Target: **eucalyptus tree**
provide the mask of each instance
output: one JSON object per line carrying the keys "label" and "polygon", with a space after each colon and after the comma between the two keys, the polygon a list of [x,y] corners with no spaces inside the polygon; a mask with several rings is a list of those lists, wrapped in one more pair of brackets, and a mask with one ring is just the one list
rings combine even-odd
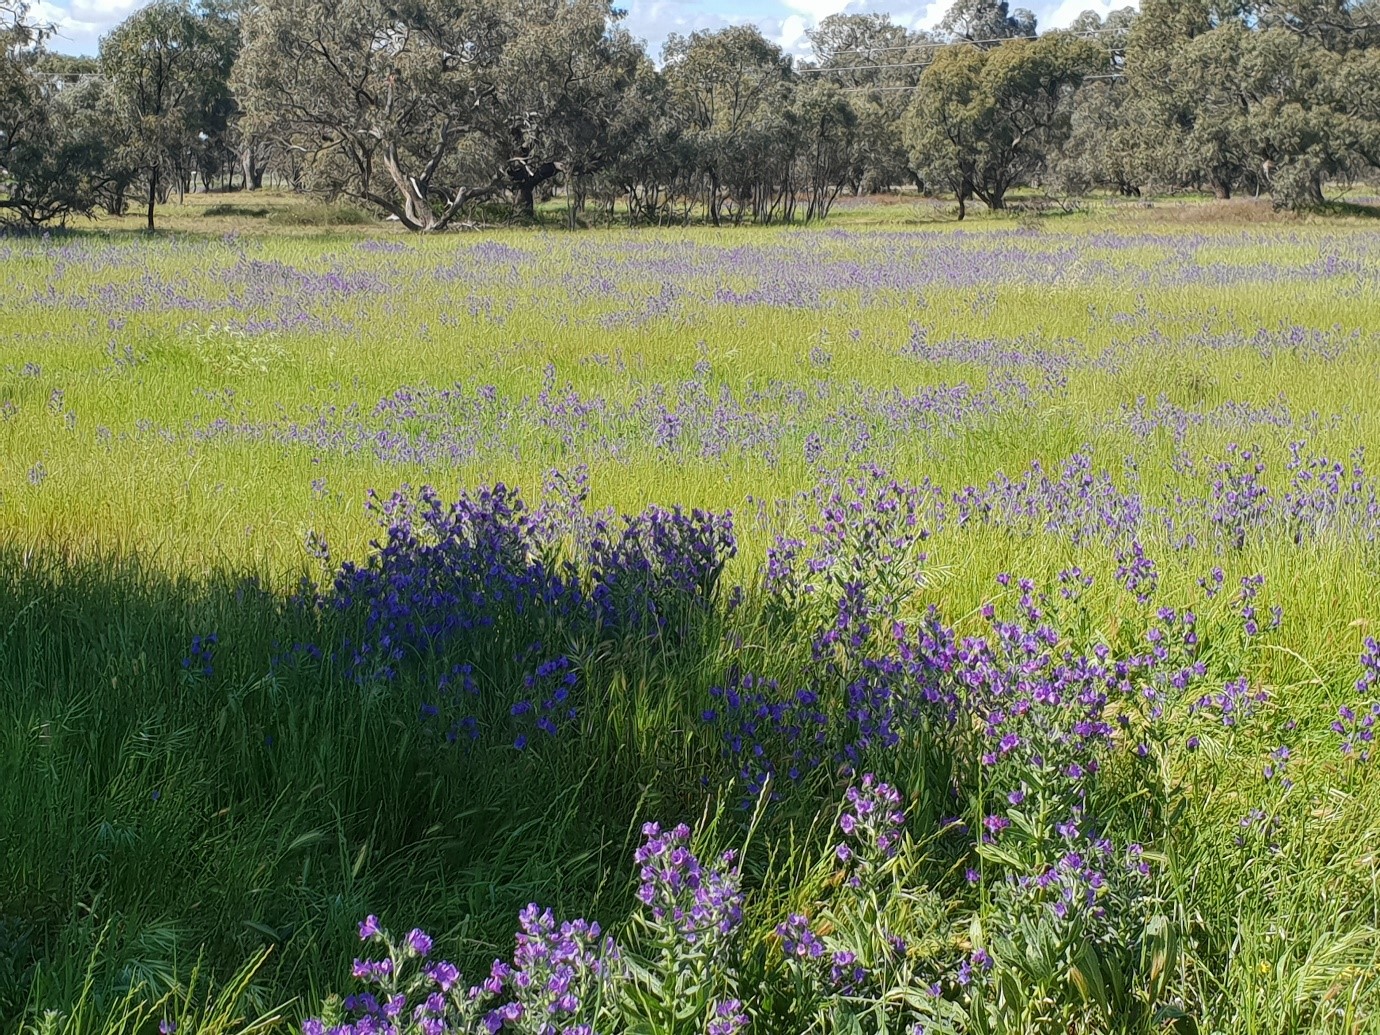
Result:
{"label": "eucalyptus tree", "polygon": [[167,176],[180,177],[209,127],[214,127],[214,110],[225,103],[227,70],[223,42],[200,11],[183,0],[159,0],[137,11],[99,42],[101,69],[111,82],[115,121],[121,134],[124,159],[141,170],[146,186],[148,230],[154,229],[154,207]]}
{"label": "eucalyptus tree", "polygon": [[1380,46],[1380,0],[1255,0],[1248,8],[1262,27],[1278,26],[1317,42],[1327,50],[1346,52]]}
{"label": "eucalyptus tree", "polygon": [[808,33],[815,62],[801,74],[832,83],[844,91],[855,121],[849,171],[849,184],[855,194],[884,190],[906,181],[918,182],[902,139],[901,122],[924,68],[931,62],[938,41],[930,34],[906,29],[883,14],[843,13],[828,16]]}
{"label": "eucalyptus tree", "polygon": [[1135,140],[1136,152],[1160,189],[1205,185],[1219,197],[1228,197],[1248,173],[1249,160],[1240,134],[1232,123],[1236,112],[1223,98],[1229,94],[1233,69],[1217,67],[1212,51],[1225,41],[1211,40],[1194,45],[1233,15],[1220,9],[1210,0],[1144,0],[1141,15],[1130,32],[1126,53],[1126,85],[1133,100],[1131,118],[1143,128]]}
{"label": "eucalyptus tree", "polygon": [[247,10],[243,22],[243,45],[232,78],[248,133],[274,136],[283,147],[300,155],[305,185],[358,198],[392,214],[411,230],[434,230],[448,225],[468,200],[495,192],[501,184],[460,161],[461,144],[478,131],[481,110],[496,92],[492,75],[511,30],[493,2],[454,3],[442,0],[266,0]]}
{"label": "eucalyptus tree", "polygon": [[0,0],[0,212],[35,226],[91,213],[119,174],[119,165],[112,154],[108,102],[98,117],[96,104],[108,100],[108,92],[90,76],[89,62],[51,56],[42,49],[49,30],[32,22],[25,4]]}
{"label": "eucalyptus tree", "polygon": [[992,46],[1006,39],[1035,37],[1037,29],[1037,19],[1029,10],[1021,8],[1011,12],[1008,0],[954,0],[947,10],[938,27],[941,34],[956,40],[967,41],[978,41],[981,45]]}
{"label": "eucalyptus tree", "polygon": [[585,175],[609,160],[620,115],[618,99],[644,59],[628,37],[614,27],[615,13],[605,0],[265,0],[245,15],[244,46],[234,76],[249,132],[271,135],[303,158],[307,186],[350,195],[385,210],[412,230],[440,230],[450,224],[468,202],[511,190],[528,213],[538,187],[560,174]]}
{"label": "eucalyptus tree", "polygon": [[1373,34],[1378,6],[1373,0],[1256,0],[1244,3],[1216,3],[1209,0],[1147,0],[1130,36],[1126,72],[1135,121],[1142,126],[1137,149],[1161,186],[1171,188],[1204,186],[1223,199],[1244,188],[1271,194],[1277,204],[1295,208],[1321,204],[1327,181],[1350,178],[1379,159],[1376,84],[1380,71],[1380,38]]}
{"label": "eucalyptus tree", "polygon": [[1138,12],[1132,7],[1110,12],[1105,20],[1095,11],[1085,11],[1068,26],[1069,34],[1095,39],[1106,60],[1077,91],[1072,100],[1068,135],[1047,156],[1048,184],[1064,197],[1077,197],[1099,188],[1111,189],[1124,196],[1139,196],[1151,177],[1141,154],[1139,136],[1143,129],[1137,121],[1133,95],[1125,80],[1125,52]]}
{"label": "eucalyptus tree", "polygon": [[4,169],[10,156],[28,129],[38,103],[34,80],[29,73],[37,58],[37,52],[42,40],[42,30],[31,22],[27,4],[19,0],[0,0],[0,170]]}
{"label": "eucalyptus tree", "polygon": [[40,85],[31,73],[38,56],[45,30],[31,21],[27,4],[19,0],[0,0],[0,210],[34,221],[26,197],[32,186],[30,182],[31,167],[48,134],[48,118]]}
{"label": "eucalyptus tree", "polygon": [[715,226],[724,221],[738,222],[750,214],[759,219],[770,219],[791,197],[790,171],[794,158],[796,125],[791,106],[795,80],[791,59],[775,44],[767,40],[755,26],[741,25],[669,37],[663,52],[670,110],[681,125],[679,133],[700,182],[706,211]]}
{"label": "eucalyptus tree", "polygon": [[804,83],[797,89],[794,104],[799,146],[797,152],[798,174],[793,177],[792,188],[804,190],[806,197],[805,222],[827,217],[834,202],[851,178],[850,165],[854,162],[859,119],[850,100],[841,88],[827,81]]}
{"label": "eucalyptus tree", "polygon": [[1097,189],[1109,189],[1124,197],[1139,197],[1150,178],[1138,147],[1141,128],[1135,121],[1131,95],[1124,82],[1115,78],[1084,83],[1073,97],[1067,137],[1047,157],[1047,184],[1064,199],[1082,197]]}
{"label": "eucalyptus tree", "polygon": [[1098,68],[1103,56],[1095,45],[1067,34],[1050,34],[1034,40],[1014,40],[992,50],[959,44],[943,50],[924,73],[905,122],[905,139],[915,164],[930,182],[946,184],[958,199],[960,218],[965,214],[967,199],[976,196],[992,210],[1004,209],[1006,195],[1013,186],[1031,181],[1044,167],[1048,154],[1061,145],[1069,130],[1074,92],[1085,76]]}
{"label": "eucalyptus tree", "polygon": [[518,213],[531,217],[536,189],[562,175],[573,189],[608,165],[640,126],[637,111],[624,109],[624,97],[650,64],[640,44],[616,24],[608,0],[510,0],[504,5],[505,19],[513,28],[492,73],[493,95],[480,109],[480,123],[494,152],[493,162],[516,199]]}
{"label": "eucalyptus tree", "polygon": [[622,114],[627,140],[598,178],[610,210],[621,197],[627,200],[629,219],[633,222],[665,223],[672,220],[689,221],[692,199],[699,187],[698,162],[686,119],[672,106],[669,86],[663,73],[649,65],[642,67],[622,97]]}

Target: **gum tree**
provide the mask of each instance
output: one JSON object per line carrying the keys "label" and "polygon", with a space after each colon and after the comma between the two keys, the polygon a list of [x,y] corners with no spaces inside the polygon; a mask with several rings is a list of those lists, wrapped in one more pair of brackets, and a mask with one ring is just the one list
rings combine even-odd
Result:
{"label": "gum tree", "polygon": [[0,214],[9,214],[33,226],[63,220],[74,215],[90,215],[102,195],[121,176],[121,168],[112,153],[108,118],[93,118],[96,97],[109,97],[101,83],[57,73],[65,66],[42,49],[48,31],[32,22],[25,4],[0,0]]}
{"label": "gum tree", "polygon": [[477,112],[492,97],[493,85],[487,74],[496,65],[506,32],[496,6],[483,3],[450,4],[427,0],[408,0],[398,5],[372,0],[271,0],[253,7],[242,20],[243,46],[232,80],[242,104],[247,131],[276,137],[284,148],[301,155],[310,185],[353,196],[391,213],[411,230],[431,230],[446,227],[469,199],[496,189],[496,184],[462,185],[456,167],[460,146],[476,130]]}
{"label": "gum tree", "polygon": [[996,41],[1012,38],[1029,38],[1035,35],[1038,21],[1029,10],[1021,8],[1011,12],[1008,0],[956,0],[949,7],[938,27],[941,34],[960,41],[982,41],[987,45],[994,45]]}
{"label": "gum tree", "polygon": [[1028,182],[1041,170],[1051,149],[1057,148],[1068,131],[1073,91],[1103,58],[1097,46],[1065,34],[1050,34],[1035,40],[1015,40],[989,50],[962,44],[944,49],[924,73],[904,126],[905,138],[916,168],[932,183],[946,183],[958,198],[960,218],[965,215],[967,199],[976,196],[992,210],[1004,209],[1006,196],[1011,187]]}
{"label": "gum tree", "polygon": [[850,187],[855,194],[886,189],[904,182],[918,182],[902,140],[901,123],[913,91],[934,51],[936,41],[930,34],[908,30],[881,13],[841,13],[827,17],[808,33],[816,64],[801,74],[836,85],[845,95],[855,121],[848,174]]}
{"label": "gum tree", "polygon": [[755,27],[746,25],[669,37],[664,50],[669,107],[682,127],[678,135],[687,146],[686,156],[692,161],[710,219],[716,226],[725,221],[737,223],[748,213],[759,219],[770,219],[784,195],[794,151],[795,120],[792,106],[794,83],[791,60]]}
{"label": "gum tree", "polygon": [[491,103],[482,106],[484,135],[493,150],[493,165],[515,198],[519,214],[533,217],[536,190],[563,175],[571,185],[605,168],[639,125],[635,112],[624,110],[623,99],[648,61],[639,44],[616,24],[607,0],[519,0],[505,5],[505,18],[515,25],[492,77],[494,89]]}
{"label": "gum tree", "polygon": [[614,29],[615,13],[605,0],[523,0],[519,2],[424,0],[270,0],[251,9],[244,19],[244,47],[233,78],[244,107],[246,130],[272,136],[304,159],[310,186],[353,196],[389,212],[411,230],[436,231],[450,225],[467,203],[511,189],[522,212],[532,213],[536,189],[561,174],[582,175],[603,166],[616,146],[620,96],[645,59],[627,35]]}
{"label": "gum tree", "polygon": [[138,11],[100,41],[101,70],[110,81],[116,121],[125,140],[122,148],[129,163],[142,171],[147,187],[147,228],[154,230],[154,207],[167,176],[182,178],[207,126],[214,126],[214,111],[225,104],[227,71],[224,46],[210,22],[184,0],[158,0]]}

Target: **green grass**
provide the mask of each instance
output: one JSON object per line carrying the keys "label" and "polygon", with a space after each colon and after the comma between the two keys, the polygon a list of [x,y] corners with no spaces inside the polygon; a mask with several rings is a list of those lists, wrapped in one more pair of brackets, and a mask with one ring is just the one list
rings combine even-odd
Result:
{"label": "green grass", "polygon": [[[766,520],[757,508],[814,487],[806,435],[821,433],[829,462],[842,463],[857,424],[872,443],[846,462],[874,461],[913,483],[927,476],[951,490],[1092,448],[1097,463],[1156,503],[1196,484],[1181,461],[1225,458],[1230,442],[1259,442],[1274,492],[1286,491],[1288,442],[1343,460],[1358,446],[1380,457],[1380,346],[1375,320],[1380,238],[1370,220],[1196,220],[1120,206],[1045,221],[978,217],[958,229],[930,205],[844,206],[824,229],[514,231],[415,239],[387,226],[323,226],[340,214],[271,195],[248,202],[192,199],[149,239],[112,220],[55,240],[0,240],[7,303],[0,310],[0,1031],[148,1032],[170,1008],[208,1033],[296,1020],[346,983],[355,922],[371,911],[399,930],[420,923],[471,965],[507,951],[517,909],[530,900],[614,922],[628,913],[638,825],[711,816],[736,793],[699,777],[724,772],[717,741],[696,719],[733,662],[789,678],[809,645],[782,638],[765,611],[756,573],[775,533],[804,519]],[[1364,539],[1327,537],[1300,547],[1272,532],[1241,549],[1171,550],[1172,535],[1155,527],[1143,539],[1163,569],[1159,602],[1196,607],[1209,628],[1231,623],[1231,601],[1204,601],[1196,580],[1219,563],[1233,582],[1260,571],[1286,625],[1238,663],[1271,700],[1261,723],[1211,742],[1166,772],[1182,811],[1158,848],[1185,946],[1175,993],[1202,1032],[1376,1031],[1380,992],[1377,782],[1339,760],[1329,723],[1354,694],[1359,649],[1380,622],[1380,556]],[[545,473],[588,463],[593,505],[633,513],[652,502],[735,511],[741,551],[728,576],[750,586],[743,609],[714,615],[685,648],[606,644],[582,661],[593,704],[581,739],[520,755],[504,742],[449,749],[416,720],[434,672],[360,689],[332,666],[269,666],[295,643],[338,642],[346,626],[288,603],[302,576],[319,576],[303,545],[309,532],[325,536],[338,560],[363,557],[378,529],[362,508],[368,490],[434,483],[444,494],[502,480],[537,496]],[[1098,575],[1086,638],[1122,643],[1144,614],[1114,583],[1114,548],[982,527],[942,534],[928,545],[929,582],[907,607],[934,606],[968,632],[1002,571],[1048,581],[1072,563]],[[352,442],[349,429],[402,387],[462,385],[467,398],[490,384],[504,405],[466,423],[477,444],[463,456],[397,460]],[[758,943],[826,843],[835,785],[825,778],[771,820],[749,862]],[[685,403],[688,381],[782,433],[771,448],[656,445],[654,400]],[[1029,402],[903,434],[859,401],[888,388],[1000,390],[1008,377],[1026,386]],[[922,363],[902,351],[918,325],[932,345],[966,338],[1057,358],[1062,377],[969,357]],[[1160,397],[1196,416],[1228,404],[1288,410],[1283,425],[1222,420],[1138,434],[1124,407]],[[715,292],[781,288],[781,271],[833,263],[818,305],[713,303]],[[495,642],[472,658],[498,700],[524,676],[511,642]],[[1253,347],[1252,336],[1299,326],[1340,344],[1335,357]],[[917,289],[869,282],[877,268],[930,261],[959,270]],[[1288,739],[1298,792],[1275,799],[1260,778],[1260,758]],[[573,425],[529,420],[543,389],[599,404]],[[193,635],[219,635],[214,678],[189,677],[181,664]],[[1271,840],[1241,844],[1240,816],[1266,799],[1281,824]],[[388,428],[420,449],[446,422],[406,416]],[[683,293],[667,314],[628,322],[667,282]],[[279,433],[323,415],[328,434],[310,444]],[[1154,825],[1135,801],[1118,804],[1125,830]],[[715,828],[725,844],[742,837],[731,817]]]}

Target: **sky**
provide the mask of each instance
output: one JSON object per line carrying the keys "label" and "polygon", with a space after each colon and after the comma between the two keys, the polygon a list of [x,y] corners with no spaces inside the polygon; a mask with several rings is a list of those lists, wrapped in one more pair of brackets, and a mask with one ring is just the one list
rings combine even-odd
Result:
{"label": "sky", "polygon": [[[898,23],[916,29],[931,28],[939,22],[952,0],[740,0],[622,0],[618,5],[629,12],[625,24],[633,34],[647,41],[655,57],[667,35],[748,22],[757,24],[765,35],[797,54],[809,52],[805,32],[828,15],[841,12],[885,11]],[[32,11],[39,19],[57,25],[59,37],[50,44],[51,49],[70,53],[95,54],[99,38],[141,5],[141,0],[41,0],[32,4]],[[1036,14],[1043,29],[1068,24],[1084,10],[1094,10],[1101,16],[1116,8],[1135,4],[1135,0],[1013,0],[1011,8],[1026,7]]]}

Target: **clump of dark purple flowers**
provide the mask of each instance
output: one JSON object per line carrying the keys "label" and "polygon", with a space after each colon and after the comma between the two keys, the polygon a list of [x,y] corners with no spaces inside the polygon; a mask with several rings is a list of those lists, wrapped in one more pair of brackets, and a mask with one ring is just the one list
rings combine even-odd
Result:
{"label": "clump of dark purple flowers", "polygon": [[688,611],[705,610],[714,599],[724,566],[737,550],[730,515],[652,507],[640,515],[624,518],[622,530],[612,534],[601,517],[585,523],[569,506],[529,509],[517,491],[500,484],[471,493],[464,492],[448,506],[430,487],[423,487],[414,499],[406,489],[385,500],[371,495],[370,505],[385,532],[363,564],[342,564],[324,602],[361,619],[360,637],[349,647],[349,663],[362,677],[390,679],[408,657],[440,655],[452,644],[516,624],[560,622],[575,628],[633,629],[669,635],[683,631],[677,621]]}
{"label": "clump of dark purple flowers", "polygon": [[214,654],[219,642],[218,634],[213,633],[193,636],[187,654],[183,657],[181,665],[183,672],[189,676],[202,679],[209,679],[214,673]]}
{"label": "clump of dark purple flowers", "polygon": [[[578,707],[573,693],[579,685],[579,674],[570,658],[563,655],[542,661],[523,678],[523,697],[510,707],[511,716],[520,721],[529,721],[536,730],[550,737],[556,737],[563,727],[573,725],[578,717]],[[513,745],[519,749],[525,749],[529,743],[527,732],[518,732]]]}
{"label": "clump of dark purple flowers", "polygon": [[639,515],[625,517],[620,532],[595,537],[589,547],[590,599],[601,621],[610,626],[681,635],[688,612],[703,611],[714,601],[725,564],[737,553],[731,514],[651,506]]}
{"label": "clump of dark purple flowers", "polygon": [[581,919],[558,924],[552,913],[533,904],[521,910],[512,963],[495,959],[485,980],[466,988],[457,967],[444,959],[432,959],[433,938],[416,928],[396,943],[371,915],[359,924],[359,937],[364,942],[385,948],[380,959],[355,959],[352,975],[371,988],[329,1004],[328,1016],[305,1021],[302,1035],[492,1035],[504,1030],[530,1035],[594,1035],[599,1018],[610,1008],[604,997],[619,953],[611,939],[603,937],[598,924]]}
{"label": "clump of dark purple flowers", "polygon": [[377,917],[370,915],[358,925],[360,941],[385,949],[382,958],[357,958],[352,965],[352,975],[369,988],[329,1002],[324,1016],[304,1021],[302,1035],[398,1035],[402,1030],[425,1035],[458,1035],[481,1032],[487,994],[483,988],[464,989],[458,968],[446,960],[430,959],[434,943],[428,934],[415,928],[397,943],[381,927]]}
{"label": "clump of dark purple flowers", "polygon": [[1380,643],[1374,637],[1366,637],[1360,659],[1363,672],[1354,687],[1360,701],[1354,705],[1345,705],[1338,709],[1338,717],[1331,725],[1332,730],[1341,738],[1340,749],[1343,755],[1362,764],[1371,761],[1376,724],[1380,721],[1380,700],[1374,700],[1375,689],[1380,682]]}
{"label": "clump of dark purple flowers", "polygon": [[1228,449],[1228,457],[1216,465],[1216,477],[1211,486],[1210,520],[1231,548],[1239,550],[1244,547],[1248,532],[1265,524],[1271,513],[1273,500],[1270,493],[1261,480],[1266,468],[1255,449],[1239,447],[1233,442]]}
{"label": "clump of dark purple flowers", "polygon": [[[783,696],[778,681],[738,672],[724,684],[710,689],[715,705],[702,714],[703,721],[717,725],[722,732],[724,756],[734,764],[743,786],[743,806],[750,807],[770,781],[786,780],[795,784],[816,770],[828,759],[828,719],[816,690],[806,687]],[[780,789],[773,789],[773,797],[780,797]]]}

